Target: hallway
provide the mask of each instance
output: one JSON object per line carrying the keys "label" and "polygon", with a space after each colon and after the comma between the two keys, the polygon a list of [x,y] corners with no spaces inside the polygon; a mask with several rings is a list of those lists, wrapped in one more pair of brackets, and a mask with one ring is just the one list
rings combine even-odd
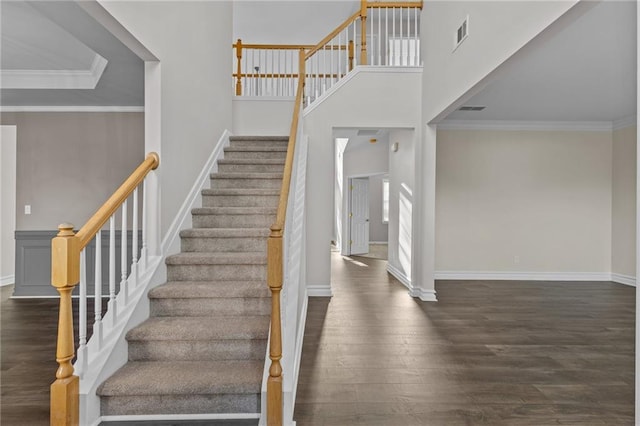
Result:
{"label": "hallway", "polygon": [[632,425],[634,406],[634,354],[635,288],[612,283],[511,282],[440,281],[436,286],[439,303],[425,303],[407,296],[407,289],[385,272],[386,262],[362,257],[345,258],[332,252],[332,274],[333,298],[310,298],[294,419],[298,426],[399,425],[544,425],[559,424],[594,425]]}

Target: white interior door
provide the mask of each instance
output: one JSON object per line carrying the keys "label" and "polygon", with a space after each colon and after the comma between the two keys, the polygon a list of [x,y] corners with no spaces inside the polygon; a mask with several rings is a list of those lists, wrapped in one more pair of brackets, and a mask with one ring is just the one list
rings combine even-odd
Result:
{"label": "white interior door", "polygon": [[350,230],[351,254],[365,254],[369,252],[369,199],[368,178],[351,179],[350,216]]}

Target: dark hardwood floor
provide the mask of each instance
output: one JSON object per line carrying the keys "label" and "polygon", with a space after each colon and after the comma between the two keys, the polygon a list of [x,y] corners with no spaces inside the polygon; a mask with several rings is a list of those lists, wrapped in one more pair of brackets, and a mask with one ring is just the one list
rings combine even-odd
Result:
{"label": "dark hardwood floor", "polygon": [[386,262],[362,257],[343,258],[334,252],[332,258],[334,298],[310,298],[294,419],[298,426],[410,425],[632,425],[634,412],[634,362],[635,288],[612,283],[441,281],[436,284],[438,303],[426,303],[409,297],[404,286],[385,273]]}
{"label": "dark hardwood floor", "polygon": [[[385,272],[386,261],[355,257],[349,260],[333,255],[334,298],[310,298],[295,416],[298,426],[410,425],[632,425],[634,404],[634,352],[635,288],[609,283],[457,282],[437,282],[438,303],[424,303],[408,296],[405,288]],[[57,299],[7,299],[8,287],[3,287],[1,306],[1,393],[0,424],[5,425],[48,425],[49,389],[57,367],[54,358],[57,321]]]}

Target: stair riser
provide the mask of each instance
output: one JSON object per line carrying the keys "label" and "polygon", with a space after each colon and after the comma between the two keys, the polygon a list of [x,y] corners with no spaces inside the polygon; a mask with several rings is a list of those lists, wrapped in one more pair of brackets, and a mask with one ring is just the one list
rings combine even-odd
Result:
{"label": "stair riser", "polygon": [[262,280],[266,275],[266,265],[167,265],[167,272],[168,280],[173,281],[201,281],[224,280],[237,280],[241,281],[248,280]]}
{"label": "stair riser", "polygon": [[227,151],[224,154],[224,159],[278,159],[284,161],[286,157],[286,151]]}
{"label": "stair riser", "polygon": [[266,339],[240,340],[196,341],[128,341],[129,361],[170,361],[178,359],[182,361],[219,360],[257,360],[264,359],[266,348]]}
{"label": "stair riser", "polygon": [[131,395],[112,397],[101,397],[101,415],[109,415],[182,414],[186,413],[193,414],[224,413],[260,413],[260,393],[255,394],[185,395]]}
{"label": "stair riser", "polygon": [[286,148],[288,145],[288,141],[240,141],[234,140],[236,141],[231,141],[230,146],[234,148],[240,147],[243,148],[258,148],[269,147]]}
{"label": "stair riser", "polygon": [[259,195],[206,195],[202,197],[203,203],[203,207],[276,207],[280,196],[275,195],[271,196]]}
{"label": "stair riser", "polygon": [[193,224],[194,228],[269,228],[273,223],[275,219],[275,215],[193,215]]}
{"label": "stair riser", "polygon": [[256,188],[263,189],[278,189],[281,187],[282,179],[229,179],[211,178],[211,189],[252,189]]}
{"label": "stair riser", "polygon": [[222,173],[282,173],[284,168],[284,164],[219,164],[218,171]]}
{"label": "stair riser", "polygon": [[208,316],[251,315],[270,315],[271,298],[208,298],[204,299],[190,298],[185,298],[181,299],[151,299],[151,315],[155,317],[178,316]]}
{"label": "stair riser", "polygon": [[183,252],[266,252],[266,238],[187,238],[183,237],[181,240],[181,247]]}

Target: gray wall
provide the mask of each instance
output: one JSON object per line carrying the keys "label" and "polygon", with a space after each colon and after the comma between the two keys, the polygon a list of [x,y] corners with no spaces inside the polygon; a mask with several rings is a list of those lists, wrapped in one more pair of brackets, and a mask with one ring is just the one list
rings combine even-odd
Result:
{"label": "gray wall", "polygon": [[[54,230],[61,222],[70,222],[79,228],[142,161],[144,156],[144,113],[116,112],[11,112],[2,114],[1,121],[2,125],[17,125],[17,147],[16,230]],[[31,205],[31,215],[24,215],[24,205]]]}

